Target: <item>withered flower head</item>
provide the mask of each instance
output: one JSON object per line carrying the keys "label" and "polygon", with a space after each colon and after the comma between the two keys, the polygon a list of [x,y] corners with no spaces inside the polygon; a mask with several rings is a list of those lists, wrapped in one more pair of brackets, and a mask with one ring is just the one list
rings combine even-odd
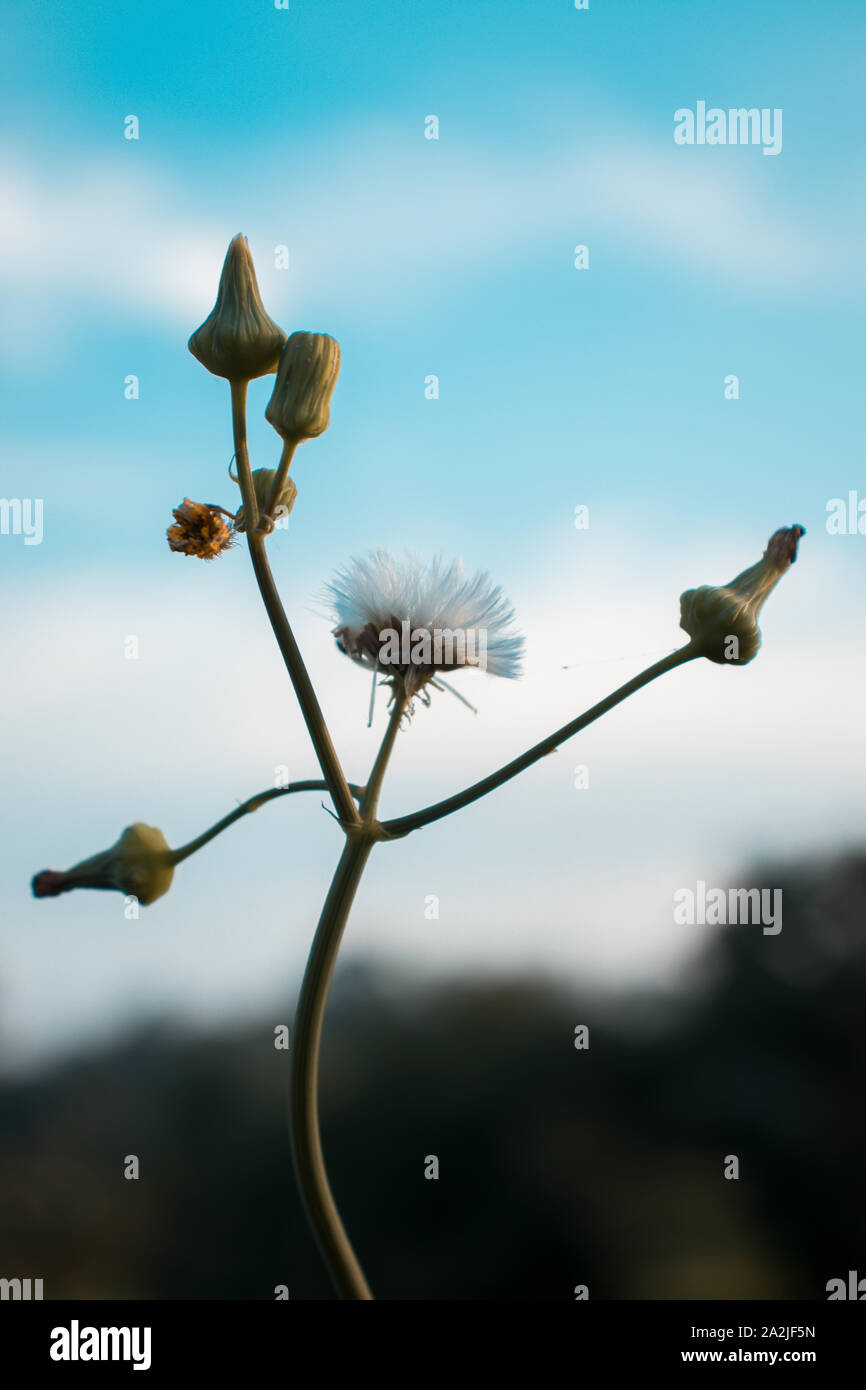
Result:
{"label": "withered flower head", "polygon": [[216,303],[209,316],[189,339],[189,350],[211,373],[235,382],[247,381],[276,371],[286,336],[267,314],[261,298],[251,254],[245,237],[239,234],[230,243],[223,267]]}
{"label": "withered flower head", "polygon": [[[261,468],[252,471],[252,478],[259,511],[263,511],[269,500],[273,482],[276,476],[276,470]],[[291,510],[297,497],[297,489],[293,480],[287,476],[275,504],[276,509],[282,508],[286,516]],[[243,533],[246,528],[243,505],[235,517],[235,530]]]}
{"label": "withered flower head", "polygon": [[298,441],[319,436],[328,428],[330,403],[339,373],[341,358],[339,344],[326,334],[295,332],[289,338],[281,356],[274,390],[265,412],[268,420],[285,441]]}
{"label": "withered flower head", "polygon": [[757,622],[759,612],[771,591],[797,557],[798,542],[805,533],[803,526],[796,525],[778,530],[771,537],[761,560],[726,585],[719,587],[703,586],[683,593],[680,600],[681,614],[680,625],[700,648],[700,654],[719,664],[744,665],[754,658],[761,646],[761,635]]}
{"label": "withered flower head", "polygon": [[83,861],[67,871],[44,870],[32,879],[32,890],[35,897],[55,896],[77,888],[115,890],[136,898],[143,905],[148,905],[169,891],[174,871],[174,856],[162,832],[157,828],[141,823],[135,823],[126,828],[114,846]]}
{"label": "withered flower head", "polygon": [[167,529],[168,544],[173,551],[211,561],[233,544],[234,519],[217,506],[192,501],[186,497],[182,504],[172,511],[176,522]]}

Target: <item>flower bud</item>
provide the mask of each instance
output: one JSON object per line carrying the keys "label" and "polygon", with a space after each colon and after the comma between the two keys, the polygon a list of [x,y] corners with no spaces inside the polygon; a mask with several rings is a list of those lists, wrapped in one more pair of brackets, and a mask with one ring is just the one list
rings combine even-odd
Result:
{"label": "flower bud", "polygon": [[115,890],[136,898],[143,905],[149,905],[168,891],[172,882],[174,870],[174,856],[160,829],[139,822],[126,828],[114,846],[81,862],[66,872],[46,870],[36,875],[32,882],[32,890],[35,897],[55,896],[77,888]]}
{"label": "flower bud", "polygon": [[805,531],[800,525],[781,529],[771,537],[762,559],[723,587],[704,586],[684,592],[680,597],[681,625],[700,649],[699,654],[719,664],[744,665],[754,658],[761,646],[761,634],[757,622],[759,612],[769,594],[797,556],[797,545]]}
{"label": "flower bud", "polygon": [[[256,499],[260,513],[264,510],[269,500],[273,482],[276,476],[276,470],[262,468],[253,471],[252,477]],[[293,480],[287,476],[275,504],[275,509],[282,508],[287,515],[296,501],[297,489]],[[235,529],[239,532],[245,532],[244,509],[242,505],[235,518]]]}
{"label": "flower bud", "polygon": [[266,418],[286,442],[298,441],[319,436],[328,428],[330,402],[340,369],[340,345],[326,334],[296,332],[290,336],[281,356],[274,390],[265,412]]}
{"label": "flower bud", "polygon": [[250,380],[276,371],[287,336],[267,315],[262,302],[246,237],[238,235],[230,243],[223,267],[216,303],[210,315],[189,339],[189,350],[211,373],[234,382]]}

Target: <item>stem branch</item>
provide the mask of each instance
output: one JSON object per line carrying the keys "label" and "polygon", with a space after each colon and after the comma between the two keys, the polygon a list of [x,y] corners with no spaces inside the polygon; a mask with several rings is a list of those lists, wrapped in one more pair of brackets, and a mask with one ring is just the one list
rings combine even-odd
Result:
{"label": "stem branch", "polygon": [[360,809],[361,819],[369,825],[374,820],[385,772],[389,761],[407,702],[405,694],[402,690],[394,690],[394,702],[386,732],[366,786]]}
{"label": "stem branch", "polygon": [[299,441],[294,439],[290,441],[284,442],[280,462],[276,471],[268,499],[263,511],[260,515],[258,524],[263,534],[268,534],[273,528],[273,515],[279,499],[280,494],[285,484],[291,462]]}
{"label": "stem branch", "polygon": [[700,651],[691,642],[652,665],[597,704],[492,774],[462,791],[440,802],[403,817],[384,822],[381,827],[389,838],[405,835],[468,805],[504,784],[545,756],[555,751],[559,745],[590,724],[658,676],[700,655]]}
{"label": "stem branch", "polygon": [[[201,848],[239,819],[255,811],[268,802],[279,797],[305,791],[328,790],[327,784],[322,780],[305,780],[256,794],[244,802],[190,842],[172,852],[172,862],[175,867]],[[365,790],[349,783],[349,790],[355,798],[361,798]]]}
{"label": "stem branch", "polygon": [[295,1171],[309,1221],[317,1239],[322,1256],[341,1299],[372,1300],[372,1295],[341,1219],[329,1185],[321,1143],[317,1103],[319,1050],[326,1000],[342,936],[373,840],[353,831],[348,836],[318,924],[302,984],[295,1020],[295,1046],[293,1054],[291,1125]]}
{"label": "stem branch", "polygon": [[291,1117],[295,1170],[310,1224],[339,1295],[344,1299],[369,1300],[373,1297],[341,1220],[328,1180],[321,1143],[318,1114],[318,1061],[326,1000],[342,936],[365,865],[376,839],[375,813],[384,776],[406,704],[405,693],[396,690],[390,720],[361,800],[362,826],[347,829],[347,840],[318,923],[303,981],[296,1015]]}
{"label": "stem branch", "polygon": [[253,568],[263,602],[298,699],[326,783],[339,818],[346,825],[358,825],[360,817],[352,797],[311,682],[279,596],[267,557],[264,535],[257,531],[259,512],[252,480],[246,435],[245,407],[247,382],[231,382],[234,445],[246,521],[246,531]]}

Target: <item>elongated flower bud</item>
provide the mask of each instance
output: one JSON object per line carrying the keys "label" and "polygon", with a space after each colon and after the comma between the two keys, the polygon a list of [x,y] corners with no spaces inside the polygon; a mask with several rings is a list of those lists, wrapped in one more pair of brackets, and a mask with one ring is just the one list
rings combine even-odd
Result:
{"label": "elongated flower bud", "polygon": [[326,334],[296,332],[290,336],[281,356],[274,390],[265,412],[266,417],[286,442],[318,437],[328,428],[330,403],[340,369],[340,345]]}
{"label": "elongated flower bud", "polygon": [[[276,470],[263,468],[252,471],[252,479],[260,513],[268,503],[273,483],[276,476]],[[287,476],[275,505],[277,513],[282,508],[284,514],[288,514],[294,505],[298,491],[293,480]],[[235,529],[239,532],[245,532],[244,509],[242,505],[235,518]]]}
{"label": "elongated flower bud", "polygon": [[169,891],[173,879],[174,861],[171,849],[160,829],[141,823],[135,823],[125,829],[114,846],[81,862],[66,872],[45,870],[35,876],[32,882],[32,889],[35,897],[55,896],[77,888],[115,890],[136,898],[143,905],[149,905]]}
{"label": "elongated flower bud", "polygon": [[704,586],[684,592],[680,600],[681,616],[680,625],[700,648],[700,654],[719,664],[744,665],[754,658],[762,644],[757,619],[761,608],[778,581],[796,559],[798,542],[805,532],[803,527],[796,525],[789,528],[781,528],[772,535],[761,560],[726,585],[719,587]]}
{"label": "elongated flower bud", "polygon": [[230,243],[222,271],[216,303],[209,316],[189,339],[189,350],[211,372],[230,381],[247,381],[276,371],[287,337],[267,314],[261,299],[252,259],[245,236],[237,235]]}

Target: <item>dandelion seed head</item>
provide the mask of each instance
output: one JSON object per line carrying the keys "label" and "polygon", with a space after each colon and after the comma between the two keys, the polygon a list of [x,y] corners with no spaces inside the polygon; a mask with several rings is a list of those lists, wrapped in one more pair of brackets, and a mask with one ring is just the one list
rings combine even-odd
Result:
{"label": "dandelion seed head", "polygon": [[354,661],[401,684],[408,698],[427,693],[423,687],[435,682],[436,673],[478,666],[489,674],[511,679],[520,676],[524,642],[514,625],[514,610],[499,586],[493,584],[486,571],[467,576],[460,561],[446,562],[439,558],[426,565],[411,556],[399,561],[380,549],[367,556],[354,558],[328,584],[326,592],[335,623],[333,632],[339,649]]}

